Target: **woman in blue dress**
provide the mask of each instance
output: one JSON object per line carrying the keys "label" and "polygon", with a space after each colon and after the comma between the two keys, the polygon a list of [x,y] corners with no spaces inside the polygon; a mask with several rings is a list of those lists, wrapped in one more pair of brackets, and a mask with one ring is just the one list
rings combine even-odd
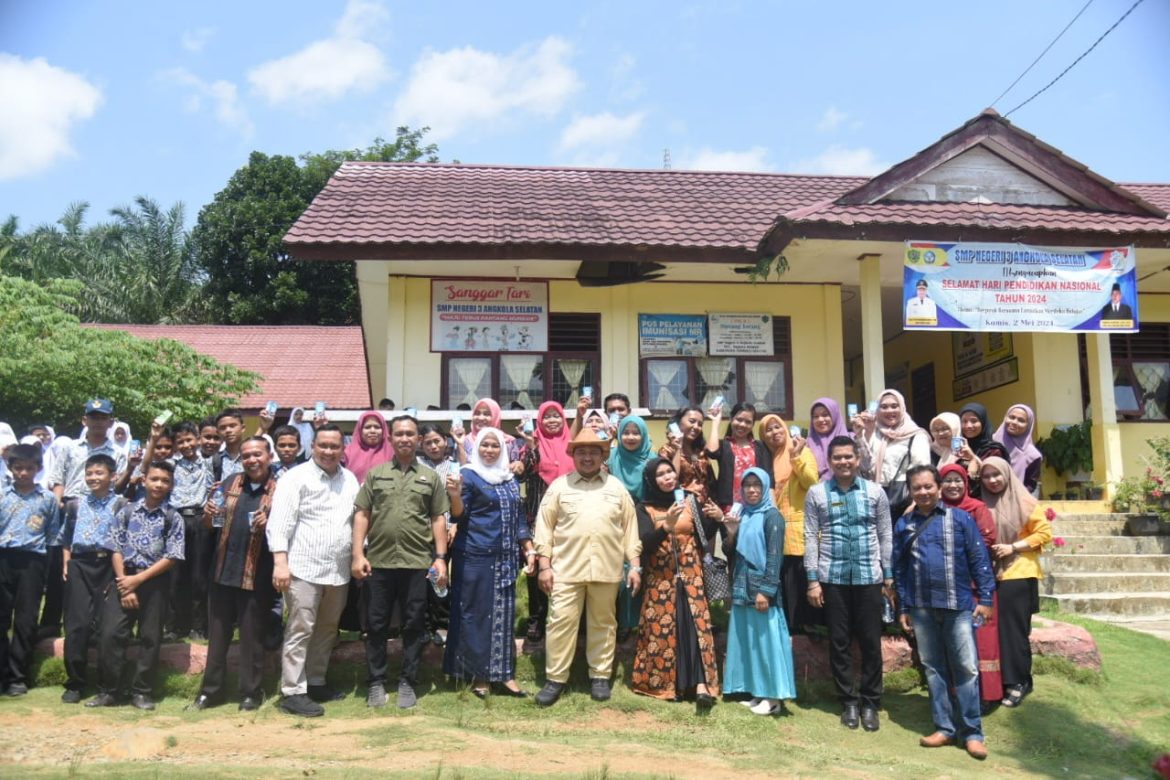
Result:
{"label": "woman in blue dress", "polygon": [[515,682],[515,645],[512,637],[515,612],[515,585],[523,552],[527,574],[534,570],[535,552],[525,519],[518,487],[510,468],[505,435],[497,428],[485,427],[477,433],[468,464],[462,468],[461,506],[453,502],[451,521],[458,527],[452,548],[451,614],[443,665],[444,673],[458,680],[471,682],[473,694],[483,699],[491,689],[496,694],[520,697],[528,696]]}
{"label": "woman in blue dress", "polygon": [[783,710],[782,700],[795,698],[794,662],[788,629],[779,603],[780,573],[783,558],[785,523],[773,501],[770,478],[763,469],[753,467],[745,472],[741,484],[742,511],[738,528],[734,534],[735,563],[732,579],[732,599],[724,676],[724,693],[745,693],[753,698],[743,703],[757,715],[779,715]]}

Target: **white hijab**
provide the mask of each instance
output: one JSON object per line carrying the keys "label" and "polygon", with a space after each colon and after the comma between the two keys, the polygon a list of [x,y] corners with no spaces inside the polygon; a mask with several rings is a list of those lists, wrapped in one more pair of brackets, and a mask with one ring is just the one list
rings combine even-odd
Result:
{"label": "white hijab", "polygon": [[[303,407],[294,407],[291,411],[289,417],[289,425],[298,430],[301,449],[298,454],[303,455],[311,449],[314,431],[312,424],[305,419],[306,412]],[[295,415],[299,410],[302,415],[302,422],[299,423],[295,422]]]}
{"label": "white hijab", "polygon": [[[121,420],[113,424],[108,434],[107,439],[116,450],[128,453],[130,444],[133,438],[131,430],[129,425]],[[125,443],[117,442],[116,431],[120,429],[124,430],[126,434],[126,439]]]}
{"label": "white hijab", "polygon": [[[474,445],[470,454],[470,462],[462,468],[473,471],[489,484],[497,485],[512,479],[513,475],[511,471],[505,436],[499,429],[491,427],[485,427],[480,429],[475,437]],[[488,464],[483,461],[479,451],[479,444],[487,436],[493,436],[500,445],[500,456],[494,463]]]}

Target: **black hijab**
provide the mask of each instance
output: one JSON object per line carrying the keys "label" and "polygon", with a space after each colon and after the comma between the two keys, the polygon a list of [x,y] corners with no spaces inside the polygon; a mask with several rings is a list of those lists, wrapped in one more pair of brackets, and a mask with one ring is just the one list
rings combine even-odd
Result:
{"label": "black hijab", "polygon": [[674,471],[673,463],[666,459],[657,457],[650,460],[643,469],[642,480],[642,504],[659,509],[667,509],[675,503],[673,492],[665,492],[657,485],[656,476],[659,466],[664,463],[671,466]]}
{"label": "black hijab", "polygon": [[976,456],[982,459],[990,454],[1002,457],[1003,446],[992,438],[994,432],[990,423],[986,407],[976,402],[972,402],[963,406],[959,412],[960,421],[965,413],[972,413],[980,420],[981,430],[978,436],[967,440],[969,446]]}

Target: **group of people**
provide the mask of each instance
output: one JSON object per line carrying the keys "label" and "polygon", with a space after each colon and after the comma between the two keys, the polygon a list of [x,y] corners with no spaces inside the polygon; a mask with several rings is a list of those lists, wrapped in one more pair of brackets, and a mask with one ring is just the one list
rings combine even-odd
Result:
{"label": "group of people", "polygon": [[[833,398],[813,402],[808,432],[742,402],[731,407],[724,432],[722,404],[677,410],[658,449],[625,394],[610,394],[598,410],[583,396],[572,418],[553,400],[507,434],[497,402],[482,398],[470,410],[469,427],[422,425],[410,414],[363,413],[350,440],[322,414],[294,410],[288,425],[275,427],[271,411],[262,412],[259,435],[245,437],[243,414],[231,409],[202,425],[156,420],[145,448],[121,450],[109,438],[113,406],[99,398],[86,405],[82,438],[61,447],[51,437],[9,447],[0,521],[0,620],[14,622],[13,641],[0,649],[0,679],[10,696],[24,693],[41,595],[59,577],[65,584],[66,701],[81,701],[88,636],[100,615],[98,707],[123,700],[148,709],[162,631],[207,633],[208,659],[196,710],[224,703],[227,648],[239,628],[241,710],[261,706],[264,649],[281,645],[280,710],[313,717],[340,694],[326,685],[327,664],[348,602],[365,636],[368,706],[416,706],[421,655],[440,613],[447,623],[442,671],[478,695],[529,696],[515,680],[515,586],[522,570],[528,587],[527,643],[545,645],[545,681],[534,701],[550,707],[566,689],[582,622],[592,699],[608,700],[618,636],[637,631],[630,682],[634,692],[666,700],[690,700],[704,713],[723,695],[764,716],[779,714],[796,693],[791,634],[827,630],[831,665],[846,728],[879,729],[883,620],[896,620],[914,639],[926,674],[937,731],[921,740],[928,747],[960,742],[974,757],[986,756],[980,717],[995,703],[1015,708],[1031,690],[1030,617],[1038,609],[1039,551],[1052,535],[1035,495],[1040,467],[1032,409],[1015,404],[994,434],[981,404],[936,416],[926,431],[911,420],[900,392],[890,389],[846,418]],[[710,604],[718,599],[730,605],[721,681]],[[389,685],[386,644],[397,615],[404,654],[396,685]],[[135,621],[143,647],[131,685],[123,687],[124,649]],[[855,640],[862,651],[857,675],[849,649]]]}

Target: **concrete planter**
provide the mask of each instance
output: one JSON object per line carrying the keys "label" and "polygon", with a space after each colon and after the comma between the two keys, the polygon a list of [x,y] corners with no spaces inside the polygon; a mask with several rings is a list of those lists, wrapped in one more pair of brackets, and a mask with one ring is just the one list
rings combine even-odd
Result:
{"label": "concrete planter", "polygon": [[1162,522],[1157,515],[1130,515],[1125,522],[1125,536],[1154,536],[1170,532],[1166,524]]}

